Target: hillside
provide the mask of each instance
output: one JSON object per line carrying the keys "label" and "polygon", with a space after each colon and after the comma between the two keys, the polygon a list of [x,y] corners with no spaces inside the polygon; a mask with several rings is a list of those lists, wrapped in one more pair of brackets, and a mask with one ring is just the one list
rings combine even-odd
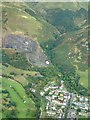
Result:
{"label": "hillside", "polygon": [[89,45],[88,40],[88,16],[87,3],[82,3],[76,2],[70,3],[46,3],[40,2],[33,3],[35,2],[9,3],[3,3],[2,6],[2,75],[0,75],[2,78],[2,91],[0,91],[3,95],[2,98],[3,107],[2,108],[2,112],[3,118],[34,118],[38,119],[43,118],[69,118],[74,117],[78,119],[83,117],[87,118],[90,111],[87,109],[89,105],[88,104],[88,53],[89,50],[88,45]]}
{"label": "hillside", "polygon": [[[53,32],[56,31],[57,33],[57,29],[54,29],[56,28],[45,21],[41,19],[40,21],[38,20],[34,17],[25,12],[25,10],[24,10],[26,6],[24,8],[22,3],[20,4],[18,3],[14,5],[13,3],[3,3],[2,9],[3,11],[2,10],[3,14],[3,36],[7,35],[8,34],[15,33],[19,34],[24,35],[24,34],[29,36],[35,40],[37,41],[37,40],[41,42],[43,41],[47,41],[49,39],[53,39]],[[48,28],[49,30],[51,32],[48,32]]]}
{"label": "hillside", "polygon": [[[54,3],[39,3],[33,4],[35,3],[29,3],[28,6],[32,7],[32,9],[30,9],[29,8],[25,10],[29,13],[32,14],[32,13],[33,12],[35,13],[35,15],[41,16],[49,23],[53,25],[62,33],[69,31],[75,30],[79,29],[80,25],[80,24],[83,20],[87,19],[88,15],[87,14],[87,8],[88,4],[86,3],[83,4],[78,2],[68,3],[64,2],[60,3],[55,2],[57,3],[52,4]],[[34,10],[32,11],[31,13],[31,10]]]}
{"label": "hillside", "polygon": [[47,66],[48,65],[46,61],[48,61],[48,59],[46,55],[44,53],[40,46],[37,42],[30,39],[29,37],[25,36],[21,37],[23,36],[12,34],[11,34],[7,36],[3,39],[3,47],[6,48],[10,48],[14,49],[19,52],[25,54],[26,57],[28,62],[32,65],[37,66]]}

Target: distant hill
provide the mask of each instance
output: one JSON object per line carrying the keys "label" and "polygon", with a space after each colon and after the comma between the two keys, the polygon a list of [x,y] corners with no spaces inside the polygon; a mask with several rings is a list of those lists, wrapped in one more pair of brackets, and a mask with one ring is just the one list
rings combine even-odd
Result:
{"label": "distant hill", "polygon": [[[3,17],[2,15],[3,19],[3,36],[4,36],[8,34],[15,33],[24,35],[24,34],[29,36],[33,39],[40,42],[50,40],[48,39],[52,39],[54,38],[53,34],[56,30],[57,33],[57,29],[55,27],[48,23],[44,20],[42,19],[38,20],[33,16],[29,14],[26,12],[25,11],[26,7],[27,8],[29,7],[25,4],[27,3],[3,3],[2,7]],[[49,33],[48,31],[49,29]]]}
{"label": "distant hill", "polygon": [[[53,25],[62,33],[69,31],[75,30],[79,29],[79,25],[83,20],[87,19],[88,15],[87,14],[87,3],[84,4],[86,5],[77,2],[73,2],[69,3],[63,2],[59,3],[58,2],[54,3],[29,3],[29,6],[33,8],[32,9],[35,11],[33,12],[39,16],[42,16],[44,20],[45,19],[48,22]],[[26,9],[27,12],[31,14],[32,14],[33,10],[32,12],[31,9]]]}
{"label": "distant hill", "polygon": [[[43,3],[35,2],[37,3],[31,2],[33,3],[27,2],[28,3],[21,2],[23,3],[3,3],[2,11],[3,13],[3,40],[9,35],[11,34],[21,36],[21,38],[25,38],[23,37],[26,36],[30,39],[37,42],[38,44],[37,51],[42,48],[43,54],[48,57],[45,57],[44,62],[45,63],[46,58],[51,61],[51,63],[57,67],[61,66],[62,64],[67,65],[68,63],[69,67],[75,66],[73,67],[75,67],[81,71],[83,71],[87,70],[88,66],[88,42],[87,38],[88,32],[88,13],[87,8],[88,4],[86,3],[79,2],[63,3],[46,3],[48,2]],[[37,60],[38,53],[36,56],[34,54],[34,58],[30,56],[27,53],[27,56],[31,57],[32,61]],[[39,60],[38,58],[38,64],[40,61]]]}

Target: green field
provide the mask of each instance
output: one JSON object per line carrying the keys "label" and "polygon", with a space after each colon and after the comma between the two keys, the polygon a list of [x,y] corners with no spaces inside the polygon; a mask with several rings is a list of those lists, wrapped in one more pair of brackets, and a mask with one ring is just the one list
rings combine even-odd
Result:
{"label": "green field", "polygon": [[[28,84],[28,80],[26,79],[28,75],[29,76],[35,76],[37,73],[37,75],[41,74],[38,72],[25,70],[20,69],[13,67],[9,65],[7,66],[9,67],[3,66],[2,72],[4,75],[11,76],[17,81],[19,82],[24,86],[26,86]],[[13,72],[15,75],[12,75]]]}
{"label": "green field", "polygon": [[[17,107],[16,108],[18,112],[17,116],[19,117],[17,118],[27,118],[36,117],[34,116],[35,114],[36,109],[33,101],[31,100],[33,99],[28,98],[23,87],[18,83],[14,81],[11,79],[9,79],[3,78],[3,83],[2,81],[3,87],[3,89],[9,90],[8,91],[10,94],[12,100],[16,103]],[[26,101],[26,103],[23,102]],[[3,115],[5,116],[4,113]],[[21,98],[22,96],[22,100]],[[28,112],[29,110],[29,114]],[[11,86],[13,87],[10,87]]]}

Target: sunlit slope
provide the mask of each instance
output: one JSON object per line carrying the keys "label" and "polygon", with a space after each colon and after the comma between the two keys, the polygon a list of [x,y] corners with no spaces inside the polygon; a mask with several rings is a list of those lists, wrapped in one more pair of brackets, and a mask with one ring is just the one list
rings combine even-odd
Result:
{"label": "sunlit slope", "polygon": [[54,26],[50,25],[50,24],[43,20],[39,21],[34,17],[26,13],[22,7],[21,9],[21,6],[17,4],[17,7],[11,4],[3,4],[2,10],[3,12],[3,36],[4,36],[11,33],[20,34],[24,35],[22,34],[28,35],[35,40],[37,40],[41,42],[41,41],[45,41],[49,39],[52,39],[53,38],[53,34],[56,30],[57,31]]}
{"label": "sunlit slope", "polygon": [[38,11],[46,9],[51,9],[60,8],[64,10],[67,9],[71,9],[69,10],[75,11],[81,8],[89,9],[88,8],[88,3],[86,2],[54,2],[56,1],[52,2],[47,2],[49,1],[45,2],[33,3],[27,3],[27,6],[29,6]]}
{"label": "sunlit slope", "polygon": [[61,33],[67,32],[70,31],[74,31],[80,28],[80,24],[85,20],[88,18],[87,9],[88,11],[88,4],[86,3],[82,4],[84,3],[74,2],[50,2],[52,3],[48,2],[44,2],[46,3],[30,3],[26,5],[29,7],[26,7],[25,11],[31,15],[35,16],[33,17],[37,17],[37,16],[44,19],[45,20],[50,24],[51,24],[56,27],[59,31]]}

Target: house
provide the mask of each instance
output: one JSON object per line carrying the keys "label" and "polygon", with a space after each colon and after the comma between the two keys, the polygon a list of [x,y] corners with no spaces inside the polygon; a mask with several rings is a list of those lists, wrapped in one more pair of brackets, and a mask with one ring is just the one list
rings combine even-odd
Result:
{"label": "house", "polygon": [[61,108],[65,108],[65,106],[61,106]]}
{"label": "house", "polygon": [[58,97],[56,95],[52,95],[52,99],[53,99]]}
{"label": "house", "polygon": [[88,98],[85,98],[85,101],[88,101]]}
{"label": "house", "polygon": [[67,102],[67,99],[64,99],[64,102]]}
{"label": "house", "polygon": [[44,91],[48,91],[50,89],[48,88],[44,88]]}
{"label": "house", "polygon": [[68,105],[66,104],[68,103],[63,103],[64,106]]}
{"label": "house", "polygon": [[31,89],[32,93],[33,92],[37,91],[35,89]]}
{"label": "house", "polygon": [[52,95],[53,93],[54,92],[49,92],[49,95]]}
{"label": "house", "polygon": [[60,96],[61,97],[65,96],[61,93]]}
{"label": "house", "polygon": [[56,109],[53,105],[52,110],[56,110]]}
{"label": "house", "polygon": [[25,44],[28,45],[29,44],[26,40]]}
{"label": "house", "polygon": [[48,110],[48,104],[46,107],[46,110]]}
{"label": "house", "polygon": [[46,61],[46,64],[49,65],[50,64],[49,61]]}
{"label": "house", "polygon": [[44,94],[44,92],[40,92],[40,95],[43,96]]}
{"label": "house", "polygon": [[47,114],[51,115],[55,115],[57,113],[52,111],[47,111]]}
{"label": "house", "polygon": [[61,79],[61,83],[64,83],[63,79],[62,81]]}
{"label": "house", "polygon": [[58,105],[59,105],[63,104],[58,100],[52,100],[52,103],[54,103]]}
{"label": "house", "polygon": [[79,112],[79,115],[88,116],[88,114],[84,112]]}
{"label": "house", "polygon": [[55,95],[58,95],[60,93],[57,91],[55,91]]}
{"label": "house", "polygon": [[69,96],[64,96],[65,99],[69,98],[67,97]]}

